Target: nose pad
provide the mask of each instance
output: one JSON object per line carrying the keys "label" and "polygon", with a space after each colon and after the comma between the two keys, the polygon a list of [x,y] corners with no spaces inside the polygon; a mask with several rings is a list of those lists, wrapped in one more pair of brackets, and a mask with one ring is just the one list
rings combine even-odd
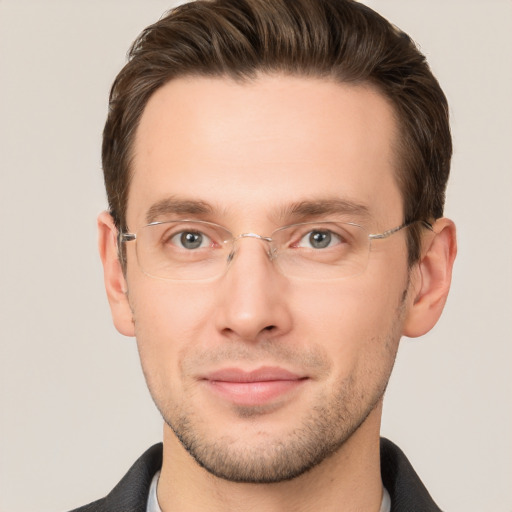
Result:
{"label": "nose pad", "polygon": [[268,250],[267,253],[270,261],[274,262],[276,260],[277,256],[277,249],[271,245],[270,245]]}
{"label": "nose pad", "polygon": [[227,267],[229,268],[237,253],[239,249],[238,246],[242,238],[251,238],[260,240],[269,244],[268,250],[266,252],[269,259],[272,263],[276,259],[277,255],[277,249],[272,246],[272,238],[266,237],[252,233],[244,233],[233,239],[232,243],[232,247],[226,259]]}

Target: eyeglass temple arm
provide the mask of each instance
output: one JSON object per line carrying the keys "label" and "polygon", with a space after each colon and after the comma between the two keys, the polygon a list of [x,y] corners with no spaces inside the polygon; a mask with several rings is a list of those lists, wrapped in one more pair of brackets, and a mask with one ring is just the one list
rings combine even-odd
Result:
{"label": "eyeglass temple arm", "polygon": [[134,233],[121,233],[121,231],[118,235],[118,242],[120,243],[127,242],[131,241],[136,240],[136,234]]}
{"label": "eyeglass temple arm", "polygon": [[432,224],[424,220],[414,220],[416,221],[406,222],[401,225],[383,232],[379,234],[370,234],[369,237],[371,240],[380,239],[384,239],[401,230],[417,222],[422,223],[424,227],[425,227],[431,231],[433,231],[433,227]]}

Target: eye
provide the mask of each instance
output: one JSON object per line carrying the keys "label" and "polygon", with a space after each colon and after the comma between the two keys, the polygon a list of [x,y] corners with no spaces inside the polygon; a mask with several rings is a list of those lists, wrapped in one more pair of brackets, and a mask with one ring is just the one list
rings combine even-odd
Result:
{"label": "eye", "polygon": [[322,229],[316,229],[311,231],[310,231],[303,236],[297,244],[298,247],[305,247],[315,249],[323,249],[331,247],[339,244],[343,242],[342,238],[338,235],[330,230]]}
{"label": "eye", "polygon": [[169,238],[169,243],[170,243],[180,248],[183,248],[188,250],[192,250],[211,246],[212,240],[206,235],[198,231],[182,231],[175,234]]}

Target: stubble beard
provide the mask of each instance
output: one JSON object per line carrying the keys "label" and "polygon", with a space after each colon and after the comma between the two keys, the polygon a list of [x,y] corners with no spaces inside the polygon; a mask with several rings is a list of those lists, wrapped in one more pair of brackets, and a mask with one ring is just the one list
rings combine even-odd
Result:
{"label": "stubble beard", "polygon": [[[352,386],[348,383],[328,405],[318,405],[312,408],[308,417],[302,420],[301,425],[277,438],[263,436],[257,442],[244,446],[237,440],[228,435],[220,435],[213,439],[199,433],[192,413],[179,415],[173,422],[167,415],[163,418],[186,450],[199,465],[215,476],[229,481],[243,483],[276,483],[293,479],[307,472],[338,451],[341,447],[361,425],[381,400],[385,389],[385,385],[376,392],[364,409],[353,399]],[[247,414],[241,411],[240,417]]]}
{"label": "stubble beard", "polygon": [[[208,428],[208,419],[201,418],[201,412],[184,404],[179,405],[167,403],[158,399],[147,375],[145,375],[152,397],[164,420],[185,449],[199,465],[215,476],[229,481],[243,483],[276,483],[293,479],[307,472],[338,451],[359,428],[382,400],[389,380],[396,356],[400,335],[407,289],[402,294],[393,324],[386,335],[372,341],[376,350],[381,349],[382,365],[378,368],[379,376],[367,386],[362,386],[352,375],[337,383],[335,392],[318,396],[317,403],[299,425],[279,437],[263,436],[259,441],[245,445],[227,432],[211,432]],[[265,414],[257,408],[240,407],[236,411],[239,418],[257,421],[259,414]]]}

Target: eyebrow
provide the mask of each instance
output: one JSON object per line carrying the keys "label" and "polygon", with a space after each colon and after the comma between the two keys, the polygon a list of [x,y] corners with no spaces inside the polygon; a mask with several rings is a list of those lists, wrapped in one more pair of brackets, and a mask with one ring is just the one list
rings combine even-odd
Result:
{"label": "eyebrow", "polygon": [[355,202],[347,199],[329,198],[324,199],[306,200],[291,204],[283,209],[281,213],[281,217],[289,217],[301,219],[313,217],[318,217],[328,215],[339,215],[348,216],[363,220],[367,220],[371,217],[369,208],[365,204]]}
{"label": "eyebrow", "polygon": [[171,215],[191,215],[195,216],[202,215],[210,215],[213,211],[212,206],[205,202],[193,200],[182,200],[171,197],[170,198],[166,198],[155,203],[149,208],[146,214],[146,222],[149,224],[156,221],[160,217]]}

